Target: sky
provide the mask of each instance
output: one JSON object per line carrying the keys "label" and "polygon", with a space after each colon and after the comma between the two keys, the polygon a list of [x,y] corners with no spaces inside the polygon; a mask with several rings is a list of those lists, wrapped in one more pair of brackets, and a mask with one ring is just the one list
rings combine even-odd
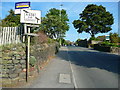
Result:
{"label": "sky", "polygon": [[[89,0],[89,2],[85,1],[87,2],[79,2],[79,0],[78,1],[70,2],[72,0],[69,0],[69,2],[65,2],[65,0],[63,2],[62,0],[58,2],[57,1],[55,2],[56,1],[52,2],[48,2],[44,0],[44,3],[42,0],[41,2],[37,1],[33,2],[32,0],[31,5],[31,9],[34,10],[41,10],[42,12],[42,17],[44,17],[49,9],[54,8],[60,9],[60,5],[63,4],[63,7],[62,5],[61,9],[65,9],[67,12],[69,20],[69,22],[68,22],[70,27],[69,31],[66,32],[66,36],[65,38],[66,40],[75,41],[79,38],[82,39],[87,39],[85,38],[89,39],[90,37],[90,35],[86,33],[78,34],[76,29],[74,27],[72,23],[75,20],[79,19],[79,15],[84,9],[88,4],[92,4],[101,5],[107,8],[106,9],[106,10],[113,14],[114,20],[114,24],[112,26],[112,31],[108,32],[109,33],[97,34],[96,37],[102,35],[107,35],[111,32],[114,33],[114,32],[118,33],[118,4],[117,0],[116,2],[111,1],[113,2],[93,2],[94,0],[90,2],[91,1]],[[7,14],[8,16],[8,11],[11,9],[15,10],[15,1],[11,0],[11,2],[6,2],[8,1],[4,0],[4,3],[3,0],[0,4],[0,10],[3,10],[0,13],[2,13],[0,17],[2,18],[2,19],[6,17]]]}

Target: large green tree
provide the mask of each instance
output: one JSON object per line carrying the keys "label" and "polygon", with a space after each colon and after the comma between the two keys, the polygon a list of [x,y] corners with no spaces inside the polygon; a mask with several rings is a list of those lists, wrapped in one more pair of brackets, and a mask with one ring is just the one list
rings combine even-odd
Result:
{"label": "large green tree", "polygon": [[67,11],[63,9],[60,11],[59,9],[53,8],[51,9],[50,9],[46,15],[47,16],[42,18],[42,22],[40,26],[40,30],[43,30],[50,38],[54,38],[58,39],[64,37],[67,30],[68,32],[69,28],[68,21],[69,21],[68,16],[66,12]]}
{"label": "large green tree", "polygon": [[111,26],[114,22],[114,19],[112,13],[111,15],[109,11],[106,11],[106,8],[102,6],[103,5],[98,6],[94,4],[89,4],[89,5],[85,7],[84,11],[80,14],[79,13],[80,17],[78,20],[74,20],[73,23],[74,26],[78,33],[80,33],[85,32],[90,34],[92,36],[90,37],[95,37],[95,34],[101,33],[105,33],[111,30],[112,30]]}
{"label": "large green tree", "polygon": [[2,26],[5,27],[12,27],[20,25],[20,15],[15,15],[13,10],[11,9],[12,10],[8,11],[9,13],[10,14],[6,16],[2,21]]}

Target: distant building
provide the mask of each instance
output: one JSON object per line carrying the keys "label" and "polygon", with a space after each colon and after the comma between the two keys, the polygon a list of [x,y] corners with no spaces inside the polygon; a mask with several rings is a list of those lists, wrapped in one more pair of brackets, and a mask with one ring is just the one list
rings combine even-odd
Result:
{"label": "distant building", "polygon": [[110,36],[109,35],[105,35],[105,40],[109,40],[108,41],[110,40]]}

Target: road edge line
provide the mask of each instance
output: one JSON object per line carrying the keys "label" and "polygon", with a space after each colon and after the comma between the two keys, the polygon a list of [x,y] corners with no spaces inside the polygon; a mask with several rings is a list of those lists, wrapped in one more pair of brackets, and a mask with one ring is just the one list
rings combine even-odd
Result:
{"label": "road edge line", "polygon": [[67,50],[68,60],[69,62],[72,74],[72,79],[73,77],[72,81],[73,79],[74,88],[77,89],[78,88],[76,82],[76,81],[73,70],[72,66],[69,55],[68,54],[68,47]]}

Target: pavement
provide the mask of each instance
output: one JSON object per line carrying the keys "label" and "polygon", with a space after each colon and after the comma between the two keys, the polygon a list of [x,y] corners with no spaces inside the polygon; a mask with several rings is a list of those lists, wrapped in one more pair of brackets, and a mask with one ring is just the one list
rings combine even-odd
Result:
{"label": "pavement", "polygon": [[87,48],[79,47],[62,47],[61,46],[60,51],[56,56],[56,57],[51,60],[50,61],[48,65],[41,71],[39,77],[30,84],[24,87],[29,88],[118,88],[119,74],[119,72],[118,68],[120,64],[120,59],[119,61],[120,56],[118,55],[111,54],[99,52],[100,51],[92,50]]}
{"label": "pavement", "polygon": [[[40,76],[32,83],[29,85],[25,86],[25,88],[74,88],[74,85],[72,79],[72,74],[70,66],[70,63],[64,59],[57,56],[53,59],[51,60],[50,60],[49,64],[40,72]],[[59,52],[57,55],[64,57],[67,59],[67,52]],[[62,48],[59,50],[62,51],[66,49]]]}

